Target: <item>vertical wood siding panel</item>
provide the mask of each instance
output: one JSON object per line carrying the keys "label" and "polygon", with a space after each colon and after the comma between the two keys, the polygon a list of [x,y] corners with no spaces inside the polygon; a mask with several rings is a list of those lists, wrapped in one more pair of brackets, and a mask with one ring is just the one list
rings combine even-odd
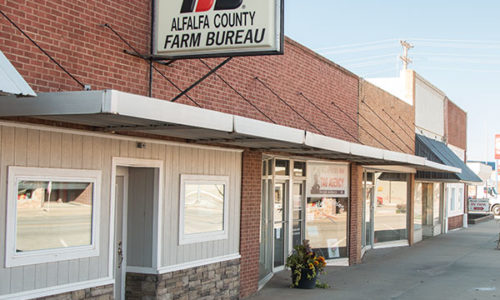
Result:
{"label": "vertical wood siding panel", "polygon": [[[204,151],[200,151],[201,154],[201,158],[199,163],[201,174],[210,174],[209,166],[208,161],[210,160],[210,156],[212,152],[213,151],[207,150],[202,150]],[[203,255],[204,258],[212,257],[211,256],[213,253],[213,244],[207,247],[202,247]]]}
{"label": "vertical wood siding panel", "polygon": [[[7,195],[7,172],[8,166],[14,164],[14,159],[13,155],[14,149],[14,132],[13,128],[5,127],[1,127],[1,162],[0,178],[3,178],[0,182],[0,189],[3,195]],[[1,268],[0,271],[0,288],[0,294],[6,294],[10,292],[11,288],[11,280],[12,280],[17,278],[12,278],[12,269]],[[5,239],[6,209],[2,209],[0,212],[0,228],[2,228],[2,234],[0,234],[0,257],[5,258]],[[7,200],[5,196],[0,198],[3,207],[7,207]],[[0,263],[4,267],[4,259]]]}
{"label": "vertical wood siding panel", "polygon": [[[91,169],[98,170],[102,169],[102,162],[103,142],[102,138],[91,137],[90,140],[92,144],[91,151],[91,155],[89,159],[89,168]],[[91,257],[89,261],[89,279],[95,279],[99,278],[99,267],[100,261],[99,257]],[[105,206],[106,200],[101,196],[101,202],[100,206],[101,210],[100,219],[99,221],[101,225],[105,224],[108,218],[109,217],[104,214],[105,210]],[[88,148],[84,148],[84,150]]]}
{"label": "vertical wood siding panel", "polygon": [[47,266],[47,286],[53,286],[57,285],[58,276],[58,272],[57,263],[48,263]]}
{"label": "vertical wood siding panel", "polygon": [[111,168],[112,162],[111,162],[113,142],[111,139],[102,139],[103,144],[101,158],[102,181],[101,186],[101,212],[100,235],[99,277],[106,277],[108,274],[109,260],[110,256],[109,249],[109,239],[110,221],[114,219],[110,216],[111,208],[111,201],[110,197],[111,193]]}
{"label": "vertical wood siding panel", "polygon": [[15,267],[11,268],[11,274],[10,289],[10,293],[15,293],[23,291],[24,285],[23,286],[24,281],[23,276],[23,267]]}
{"label": "vertical wood siding panel", "polygon": [[47,264],[37,264],[35,267],[35,288],[37,289],[42,288],[47,286]]}
{"label": "vertical wood siding panel", "polygon": [[[88,136],[82,136],[82,152],[81,169],[92,169],[93,146],[93,138]],[[97,263],[90,258],[80,259],[80,272],[79,276],[80,280],[86,280],[95,279],[92,276],[95,268],[90,265]]]}
{"label": "vertical wood siding panel", "polygon": [[39,163],[39,167],[43,167],[50,168],[51,138],[50,132],[42,131],[40,133],[40,144]]}
{"label": "vertical wood siding panel", "polygon": [[77,135],[73,135],[72,138],[72,158],[71,167],[77,169],[82,169],[83,167],[83,136]]}
{"label": "vertical wood siding panel", "polygon": [[61,147],[62,143],[62,134],[60,133],[55,132],[51,132],[50,137],[50,144],[51,148],[50,155],[50,167],[53,168],[60,168],[61,166],[61,161],[62,151]]}
{"label": "vertical wood siding panel", "polygon": [[162,148],[164,153],[165,165],[165,171],[163,198],[163,233],[162,256],[162,266],[166,266],[173,263],[172,259],[173,257],[172,236],[176,234],[171,225],[172,221],[172,203],[171,199],[172,187],[172,182],[174,181],[173,172],[173,146],[163,146]]}
{"label": "vertical wood siding panel", "polygon": [[67,168],[71,168],[72,163],[73,147],[73,142],[72,135],[70,134],[64,133],[62,134],[61,149],[62,156],[61,159],[61,167],[67,169]]}
{"label": "vertical wood siding panel", "polygon": [[178,246],[179,230],[179,193],[180,175],[183,171],[180,164],[180,147],[174,145],[173,150],[173,175],[171,183],[171,190],[169,202],[171,203],[170,219],[171,225],[171,229],[174,234],[171,237],[172,244],[171,242],[170,244],[172,256],[172,263],[175,264],[179,261],[178,257],[178,253],[180,250]]}
{"label": "vertical wood siding panel", "polygon": [[58,284],[60,285],[67,284],[69,280],[69,262],[67,261],[60,261],[62,262],[58,262],[57,281]]}
{"label": "vertical wood siding panel", "polygon": [[129,141],[128,144],[128,156],[130,157],[139,158],[138,153],[138,151],[142,149],[138,149],[137,150],[136,143],[134,142]]}
{"label": "vertical wood siding panel", "polygon": [[128,154],[128,141],[121,140],[120,143],[120,156],[122,157],[126,157],[130,156]]}
{"label": "vertical wood siding panel", "polygon": [[28,133],[27,138],[27,142],[29,146],[27,149],[27,166],[30,167],[38,167],[39,163],[40,141],[40,131],[36,130],[29,130]]}
{"label": "vertical wood siding panel", "polygon": [[26,166],[27,158],[28,141],[27,140],[28,136],[27,135],[27,129],[21,128],[15,128],[15,143],[14,164],[17,166]]}
{"label": "vertical wood siding panel", "polygon": [[79,281],[79,260],[77,259],[75,260],[73,260],[69,261],[69,282],[73,283]]}
{"label": "vertical wood siding panel", "polygon": [[38,167],[39,163],[40,141],[40,131],[30,129],[26,131],[26,166],[31,167]]}
{"label": "vertical wood siding panel", "polygon": [[235,200],[236,206],[234,211],[234,215],[236,216],[235,226],[237,229],[233,238],[233,252],[238,253],[240,252],[239,246],[240,242],[241,235],[240,237],[241,221],[241,196],[242,166],[242,153],[235,153],[236,158],[235,167],[235,180],[234,184],[236,187],[234,197],[235,195],[236,202]]}

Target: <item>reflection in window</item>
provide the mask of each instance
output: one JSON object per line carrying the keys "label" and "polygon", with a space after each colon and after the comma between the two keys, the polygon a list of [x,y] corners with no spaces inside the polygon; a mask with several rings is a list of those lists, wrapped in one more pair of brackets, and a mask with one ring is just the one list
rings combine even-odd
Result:
{"label": "reflection in window", "polygon": [[375,196],[374,227],[374,243],[377,243],[407,239],[407,183],[405,174],[398,174],[384,173],[382,175],[377,173],[378,178]]}
{"label": "reflection in window", "polygon": [[306,212],[306,239],[310,240],[311,247],[319,254],[328,259],[344,257],[347,257],[347,230],[348,208],[348,198],[308,198]]}
{"label": "reflection in window", "polygon": [[92,216],[93,194],[93,183],[89,182],[36,181],[22,180],[17,183],[16,246],[16,252],[24,252],[28,251],[90,245],[92,241]]}
{"label": "reflection in window", "polygon": [[290,174],[290,161],[288,160],[277,160],[279,159],[275,160],[275,175],[280,176],[289,176]]}
{"label": "reflection in window", "polygon": [[414,229],[417,230],[422,228],[422,211],[423,205],[422,201],[423,197],[423,184],[418,182],[419,183],[416,183],[415,193],[414,208]]}
{"label": "reflection in window", "polygon": [[224,228],[224,210],[225,188],[225,184],[197,184],[185,183],[184,202],[184,234],[191,234],[213,232],[222,231]]}

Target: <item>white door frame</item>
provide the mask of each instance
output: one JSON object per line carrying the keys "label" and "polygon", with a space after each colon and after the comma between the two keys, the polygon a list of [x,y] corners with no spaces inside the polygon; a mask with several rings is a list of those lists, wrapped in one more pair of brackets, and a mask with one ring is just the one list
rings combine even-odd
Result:
{"label": "white door frame", "polygon": [[[153,168],[158,170],[157,174],[155,173],[157,188],[155,188],[154,197],[155,198],[153,210],[153,214],[154,218],[153,223],[153,233],[152,262],[152,268],[144,268],[143,273],[157,273],[161,265],[161,255],[163,231],[162,229],[163,219],[163,204],[164,168],[164,160],[157,160],[117,157],[112,158],[111,178],[110,221],[109,226],[110,230],[109,245],[109,262],[108,271],[111,277],[114,272],[116,258],[115,245],[115,213],[116,209],[115,192],[115,188],[117,172],[117,167]],[[126,220],[126,216],[124,216],[124,220]],[[116,279],[113,275],[113,279],[116,280]]]}
{"label": "white door frame", "polygon": [[[122,188],[123,188],[122,213],[122,222],[121,226],[122,236],[121,240],[122,242],[122,251],[121,274],[121,294],[123,298],[125,294],[126,268],[127,266],[127,235],[128,203],[128,179],[129,181],[128,168],[126,172],[125,170],[119,166],[116,169],[116,176],[123,176],[124,180]],[[116,231],[115,233],[115,239],[111,241],[114,245],[116,241]],[[114,253],[113,260],[115,263],[117,258],[115,257],[116,253]],[[114,266],[114,270],[117,270],[116,266]],[[116,274],[114,279],[116,280]],[[116,287],[116,281],[115,285]]]}

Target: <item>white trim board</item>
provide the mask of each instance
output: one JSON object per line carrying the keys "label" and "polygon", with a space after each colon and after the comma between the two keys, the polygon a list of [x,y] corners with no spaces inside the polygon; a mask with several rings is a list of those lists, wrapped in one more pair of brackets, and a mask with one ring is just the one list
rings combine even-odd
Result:
{"label": "white trim board", "polygon": [[[153,264],[157,267],[161,265],[161,253],[162,245],[160,237],[162,236],[162,229],[163,217],[162,213],[163,207],[164,171],[165,161],[160,160],[142,159],[135,158],[113,157],[112,159],[111,174],[111,186],[114,187],[116,183],[117,167],[138,167],[158,169],[158,192],[154,206],[154,216],[155,220],[153,223],[154,228],[152,254]],[[110,241],[109,248],[109,257],[112,257],[109,260],[108,270],[109,274],[114,274],[114,261],[115,251],[114,247],[115,233],[115,210],[116,206],[115,195],[115,189],[112,187],[110,194],[110,210],[109,237]]]}
{"label": "white trim board", "polygon": [[[6,239],[5,248],[5,266],[9,268],[12,267],[60,261],[72,259],[99,256],[100,226],[100,214],[102,203],[101,194],[102,170],[84,170],[53,168],[44,168],[26,167],[8,166],[7,203]],[[17,226],[17,213],[18,215],[17,203],[18,185],[21,180],[32,181],[81,182],[93,184],[92,212],[91,221],[91,244],[79,246],[40,249],[21,252],[16,252]]]}
{"label": "white trim board", "polygon": [[21,300],[24,299],[30,299],[49,296],[61,294],[90,288],[103,286],[107,285],[114,284],[114,280],[109,277],[100,279],[92,280],[69,284],[50,287],[41,289],[37,289],[18,293],[4,295],[0,295],[0,300],[11,299]]}
{"label": "white trim board", "polygon": [[211,258],[200,260],[184,263],[179,264],[170,266],[162,267],[158,269],[158,274],[162,274],[181,270],[193,268],[211,264],[227,261],[233,260],[241,258],[241,256],[238,252],[233,254],[227,255]]}

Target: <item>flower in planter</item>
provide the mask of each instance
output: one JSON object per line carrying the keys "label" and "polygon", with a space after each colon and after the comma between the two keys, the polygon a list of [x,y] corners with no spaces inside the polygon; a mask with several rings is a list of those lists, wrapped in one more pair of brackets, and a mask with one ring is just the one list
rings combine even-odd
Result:
{"label": "flower in planter", "polygon": [[326,265],[325,257],[321,256],[318,256],[312,251],[308,240],[304,240],[302,245],[298,245],[294,247],[294,251],[287,257],[286,267],[290,268],[292,272],[292,287],[299,287],[300,283],[307,281],[311,281],[310,286],[314,287],[316,279],[319,273],[323,272]]}

